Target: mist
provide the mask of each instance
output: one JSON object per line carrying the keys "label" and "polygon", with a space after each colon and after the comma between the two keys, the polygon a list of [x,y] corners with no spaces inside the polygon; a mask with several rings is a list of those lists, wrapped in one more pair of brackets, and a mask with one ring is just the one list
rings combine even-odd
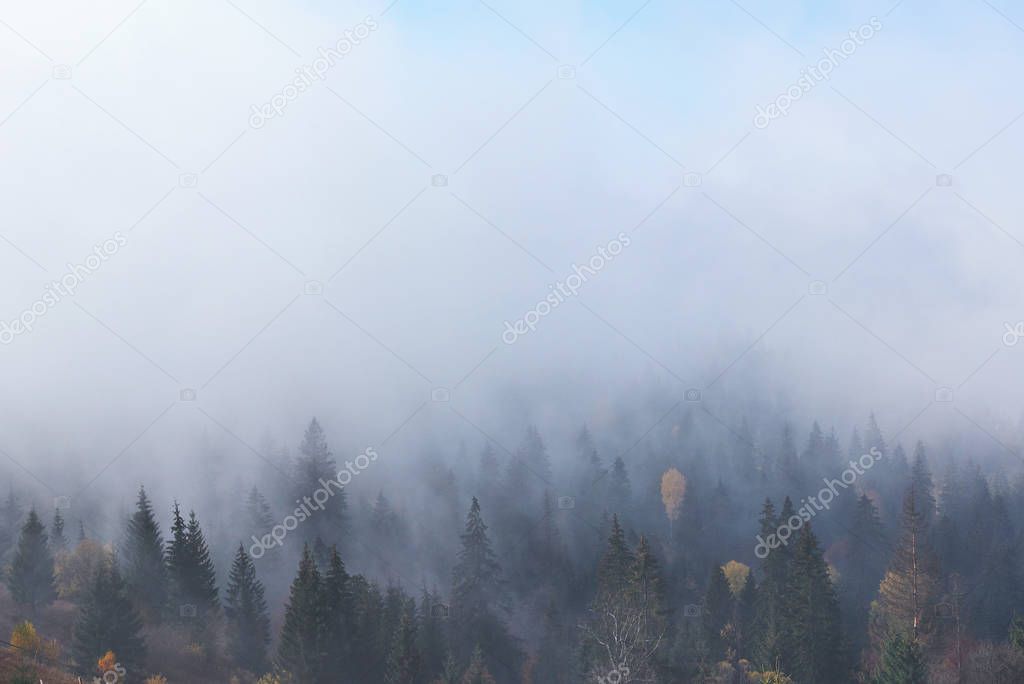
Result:
{"label": "mist", "polygon": [[[917,2],[743,3],[477,2],[103,2],[0,5],[0,378],[0,483],[47,516],[55,506],[91,537],[118,544],[143,484],[166,533],[173,501],[208,523],[219,580],[225,581],[235,547],[249,538],[239,517],[251,487],[290,482],[305,430],[316,417],[339,464],[372,447],[381,457],[345,487],[354,527],[361,528],[380,492],[406,517],[418,542],[401,561],[352,546],[345,563],[379,582],[446,587],[452,563],[423,556],[435,537],[454,558],[459,530],[438,531],[482,495],[481,451],[514,461],[530,426],[544,439],[553,475],[543,488],[553,497],[576,497],[578,433],[586,426],[607,466],[619,455],[630,471],[637,508],[658,507],[658,476],[670,464],[693,464],[690,486],[726,484],[747,500],[730,529],[749,538],[763,498],[809,494],[743,480],[722,459],[744,445],[773,453],[785,424],[801,450],[814,420],[843,446],[873,413],[891,447],[926,442],[937,478],[943,464],[981,463],[989,477],[1020,475],[1022,372],[1024,253],[1018,166],[1024,140],[1024,90],[1008,86],[1024,66],[1024,16],[1010,3]],[[272,603],[283,604],[302,547],[295,538],[277,566],[258,563]],[[520,605],[509,622],[529,633],[529,610]],[[826,77],[807,70],[841,51]],[[290,494],[272,504],[275,522],[288,512]],[[895,530],[898,498],[881,514]],[[750,548],[729,548],[753,564]]]}

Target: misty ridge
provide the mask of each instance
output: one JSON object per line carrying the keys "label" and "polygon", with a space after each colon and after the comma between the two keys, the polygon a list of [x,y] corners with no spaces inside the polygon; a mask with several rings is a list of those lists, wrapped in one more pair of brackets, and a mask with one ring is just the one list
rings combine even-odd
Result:
{"label": "misty ridge", "polygon": [[0,683],[207,684],[659,684],[978,683],[1024,681],[1024,401],[1022,200],[1018,188],[1024,91],[1011,85],[1024,66],[1024,15],[1009,2],[798,2],[660,3],[366,0],[99,3],[0,4],[0,626]]}

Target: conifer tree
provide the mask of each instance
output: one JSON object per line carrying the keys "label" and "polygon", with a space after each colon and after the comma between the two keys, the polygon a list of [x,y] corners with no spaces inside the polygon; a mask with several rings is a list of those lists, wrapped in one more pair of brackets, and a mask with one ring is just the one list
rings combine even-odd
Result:
{"label": "conifer tree", "polygon": [[796,544],[789,583],[788,623],[795,648],[791,673],[796,681],[840,681],[843,677],[843,660],[839,604],[821,551],[809,521],[801,529]]}
{"label": "conifer tree", "polygon": [[321,651],[325,658],[325,671],[341,673],[352,672],[349,659],[351,646],[350,637],[352,630],[352,598],[351,578],[336,547],[332,547],[330,551],[321,585],[321,618],[323,629],[321,640],[323,645]]}
{"label": "conifer tree", "polygon": [[179,505],[175,503],[173,513],[172,538],[168,544],[167,564],[172,594],[172,608],[181,619],[196,620],[197,629],[202,629],[207,625],[209,617],[219,609],[218,590],[216,584],[216,575],[207,544],[194,510],[190,512],[187,524],[182,517]]}
{"label": "conifer tree", "polygon": [[327,484],[332,495],[323,505],[322,510],[314,510],[303,525],[300,534],[311,544],[318,536],[328,545],[338,545],[341,549],[346,540],[348,528],[347,503],[347,492],[336,484],[338,468],[322,428],[314,417],[306,430],[300,448],[300,454],[295,466],[295,486],[293,493],[297,505],[309,500],[313,493]]}
{"label": "conifer tree", "polygon": [[38,608],[52,603],[56,596],[54,573],[54,561],[48,545],[48,536],[33,507],[30,511],[22,528],[8,578],[8,587],[14,600],[29,607],[33,615]]}
{"label": "conifer tree", "polygon": [[431,682],[444,671],[447,646],[444,620],[448,618],[448,607],[441,603],[440,597],[436,593],[428,591],[424,586],[419,606],[417,630],[417,647],[421,655],[424,678]]}
{"label": "conifer tree", "polygon": [[[791,663],[794,649],[789,621],[787,587],[791,570],[792,552],[787,544],[771,548],[762,560],[761,567],[763,577],[757,592],[757,607],[752,649],[755,662],[764,669],[779,664],[785,669]],[[781,516],[776,517],[774,506],[770,499],[766,499],[761,516],[761,539],[768,540],[770,535],[777,537],[780,526],[792,513],[792,505],[787,496]]]}
{"label": "conifer tree", "polygon": [[752,570],[748,575],[740,594],[736,601],[735,617],[736,635],[736,653],[739,658],[749,660],[753,652],[753,643],[756,632],[757,587],[754,575]]}
{"label": "conifer tree", "polygon": [[573,630],[567,625],[555,601],[550,600],[543,616],[543,635],[538,648],[533,669],[533,682],[571,682],[573,675],[573,665],[571,658],[574,648],[571,637]]}
{"label": "conifer tree", "polygon": [[123,563],[124,575],[129,597],[146,621],[157,622],[167,608],[168,596],[168,580],[164,557],[164,542],[150,502],[144,488],[140,486],[136,509],[129,521],[121,555]]}
{"label": "conifer tree", "polygon": [[19,532],[22,526],[22,519],[23,509],[15,493],[12,485],[9,489],[9,493],[0,507],[0,557],[5,556],[10,549],[16,544]]}
{"label": "conifer tree", "polygon": [[244,546],[240,544],[231,569],[226,592],[224,610],[227,626],[228,652],[236,664],[254,673],[259,673],[265,668],[267,649],[270,639],[270,622],[267,613],[264,586],[257,577],[255,567]]}
{"label": "conifer tree", "polygon": [[250,529],[252,534],[259,537],[267,533],[273,525],[273,519],[270,507],[266,499],[255,485],[251,489],[247,497],[246,504],[246,513]]}
{"label": "conifer tree", "polygon": [[504,586],[501,576],[501,570],[493,552],[478,500],[474,496],[467,518],[464,531],[461,535],[461,548],[453,573],[453,647],[465,652],[469,644],[477,644],[485,654],[508,669],[514,670],[519,659],[519,652],[499,612],[503,607]]}
{"label": "conifer tree", "polygon": [[461,680],[461,684],[495,684],[495,680],[489,671],[486,665],[482,648],[478,645],[473,650],[468,667]]}
{"label": "conifer tree", "polygon": [[883,644],[880,664],[874,679],[874,684],[927,684],[927,670],[921,648],[915,639],[908,635],[897,631],[890,634]]}
{"label": "conifer tree", "polygon": [[711,659],[716,662],[722,660],[725,656],[726,649],[730,644],[726,634],[726,626],[730,624],[733,614],[733,598],[726,578],[721,566],[716,563],[712,569],[708,586],[705,596],[702,618],[702,627],[705,641],[709,650]]}
{"label": "conifer tree", "polygon": [[887,561],[887,539],[875,505],[867,495],[862,494],[857,501],[848,533],[848,550],[846,563],[842,567],[840,585],[845,633],[856,653],[862,645],[866,637],[867,619],[867,607],[877,592],[879,584],[884,574]]}
{"label": "conifer tree", "polygon": [[279,645],[278,664],[300,682],[317,683],[324,672],[324,665],[321,653],[322,639],[320,602],[321,598],[321,577],[309,546],[305,544],[297,575],[292,583]]}
{"label": "conifer tree", "polygon": [[624,533],[619,523],[618,515],[613,515],[611,531],[608,540],[606,550],[599,563],[597,574],[597,588],[598,596],[614,596],[624,591],[628,586],[635,559],[625,539]]}
{"label": "conifer tree", "polygon": [[527,428],[524,439],[516,455],[527,465],[528,469],[532,472],[544,483],[549,483],[551,478],[551,468],[550,459],[543,441],[536,427],[532,425]]}
{"label": "conifer tree", "polygon": [[632,496],[630,479],[624,463],[621,457],[617,457],[608,476],[607,498],[609,510],[612,514],[620,515],[628,511]]}
{"label": "conifer tree", "polygon": [[59,508],[55,508],[53,519],[51,523],[49,538],[50,547],[54,554],[58,554],[67,550],[67,540],[64,534],[64,521]]}
{"label": "conifer tree", "polygon": [[118,660],[127,671],[141,676],[146,654],[146,644],[141,634],[142,621],[127,595],[127,588],[118,570],[116,561],[101,566],[87,593],[75,624],[72,648],[75,661],[82,670],[89,672],[95,671],[97,661],[109,651],[115,653]]}
{"label": "conifer tree", "polygon": [[927,527],[924,515],[918,510],[918,497],[912,484],[904,497],[902,517],[902,535],[879,588],[878,598],[872,603],[871,632],[876,644],[880,644],[894,631],[908,635],[915,641],[927,635],[931,628],[939,581],[937,562],[928,540]]}
{"label": "conifer tree", "polygon": [[415,615],[412,610],[404,610],[401,616],[389,650],[388,665],[386,680],[387,684],[415,684],[421,673],[422,664],[416,641],[416,626]]}

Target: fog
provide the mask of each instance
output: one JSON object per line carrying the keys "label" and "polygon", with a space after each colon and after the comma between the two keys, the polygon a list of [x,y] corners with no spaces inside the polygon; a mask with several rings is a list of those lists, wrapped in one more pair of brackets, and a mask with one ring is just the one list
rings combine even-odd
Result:
{"label": "fog", "polygon": [[[318,416],[338,457],[378,445],[386,464],[372,478],[415,486],[412,465],[421,454],[462,442],[473,459],[488,439],[511,451],[528,423],[538,425],[557,463],[584,422],[611,450],[662,437],[685,419],[722,438],[759,407],[804,429],[816,418],[842,436],[873,410],[888,433],[906,430],[903,442],[954,431],[980,452],[1016,450],[1022,350],[1004,344],[1005,326],[1023,319],[1019,177],[1024,94],[1008,80],[1024,66],[1021,26],[986,3],[840,2],[825,10],[808,3],[672,3],[356,2],[350,3],[152,2],[0,3],[0,203],[0,313],[10,323],[106,240],[122,234],[125,244],[0,351],[0,439],[6,479],[40,501],[68,495],[73,509],[124,508],[144,480],[162,508],[173,498],[240,495],[281,448],[295,449],[310,417]],[[761,129],[754,116],[872,16],[882,28],[780,116]],[[621,232],[631,243],[512,345],[502,339],[505,324],[521,318]],[[376,28],[258,129],[251,119],[327,47],[368,18]],[[231,457],[198,493],[189,474],[211,449]],[[941,387],[953,388],[954,402],[934,401]]]}

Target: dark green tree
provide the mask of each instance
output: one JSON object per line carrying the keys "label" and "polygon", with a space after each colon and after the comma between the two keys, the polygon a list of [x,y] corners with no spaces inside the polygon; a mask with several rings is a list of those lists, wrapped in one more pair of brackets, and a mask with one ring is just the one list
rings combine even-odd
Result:
{"label": "dark green tree", "polygon": [[429,591],[424,587],[419,606],[418,616],[417,645],[422,661],[422,671],[426,681],[431,682],[444,671],[444,664],[447,652],[446,626],[445,621],[449,618],[448,606],[442,603],[441,599],[436,593]]}
{"label": "dark green tree", "polygon": [[478,500],[474,497],[466,520],[465,529],[461,536],[461,547],[453,573],[452,609],[453,647],[465,659],[469,657],[468,649],[472,643],[478,645],[484,654],[508,671],[505,676],[511,676],[517,671],[520,653],[499,611],[503,611],[504,586],[499,565],[493,552]]}
{"label": "dark green tree", "polygon": [[124,577],[130,598],[146,621],[158,622],[168,607],[168,579],[164,556],[164,542],[150,502],[144,488],[140,487],[135,511],[129,520],[121,554]]}
{"label": "dark green tree", "polygon": [[72,649],[73,657],[79,668],[87,672],[94,672],[99,659],[112,650],[121,664],[135,678],[141,677],[146,655],[146,644],[141,634],[142,620],[129,599],[126,587],[115,562],[102,566],[89,588],[74,627]]}
{"label": "dark green tree", "polygon": [[720,565],[715,564],[712,569],[708,586],[705,594],[702,617],[702,625],[703,633],[712,661],[719,661],[725,658],[726,650],[731,644],[726,628],[731,623],[733,615],[733,598],[723,570]]}
{"label": "dark green tree", "polygon": [[893,632],[886,639],[883,645],[880,663],[874,679],[874,684],[927,684],[927,669],[921,648],[917,641],[909,635],[899,632]]}
{"label": "dark green tree", "polygon": [[195,513],[191,511],[187,524],[182,517],[179,506],[175,502],[173,512],[172,537],[169,542],[166,556],[172,597],[172,609],[181,619],[194,622],[198,631],[208,625],[208,619],[219,610],[218,592],[215,571],[206,541]]}
{"label": "dark green tree", "polygon": [[264,586],[257,577],[254,563],[240,543],[231,569],[225,597],[224,611],[226,620],[228,651],[235,663],[254,673],[261,673],[267,664],[267,648],[270,641],[270,623],[267,611]]}
{"label": "dark green tree", "polygon": [[[300,448],[300,455],[296,461],[293,498],[310,510],[309,518],[303,525],[300,533],[307,542],[311,543],[319,536],[328,546],[336,545],[343,549],[348,529],[347,494],[337,481],[338,468],[319,422],[314,417],[306,429]],[[313,493],[322,488],[328,489],[330,496],[319,511],[311,507]]]}
{"label": "dark green tree", "polygon": [[305,544],[297,575],[292,583],[278,650],[278,665],[303,684],[316,684],[324,673],[324,659],[321,652],[322,640],[321,577],[309,546]]}
{"label": "dark green tree", "polygon": [[53,557],[48,546],[48,536],[33,507],[30,511],[22,528],[8,578],[8,587],[14,600],[21,604],[28,605],[33,615],[39,607],[49,605],[56,597]]}
{"label": "dark green tree", "polygon": [[612,516],[612,525],[605,552],[598,565],[597,578],[597,589],[598,595],[615,595],[624,591],[629,584],[634,566],[635,558],[626,541],[624,532],[620,525],[617,514]]}
{"label": "dark green tree", "polygon": [[416,641],[416,623],[414,609],[408,609],[403,611],[389,650],[387,673],[385,680],[387,684],[415,684],[421,675],[422,664]]}
{"label": "dark green tree", "polygon": [[607,494],[608,510],[614,514],[619,515],[626,513],[629,509],[631,503],[632,493],[630,479],[623,460],[617,456],[608,475]]}
{"label": "dark green tree", "polygon": [[50,529],[49,541],[51,549],[55,555],[67,551],[67,540],[64,534],[64,527],[65,523],[59,508],[55,508],[54,514]]}
{"label": "dark green tree", "polygon": [[839,604],[823,556],[809,521],[801,529],[796,544],[789,583],[788,621],[795,648],[791,673],[796,681],[841,681],[843,677],[843,660]]}
{"label": "dark green tree", "polygon": [[350,661],[351,648],[350,637],[352,630],[352,609],[351,578],[336,547],[331,547],[329,554],[324,575],[321,584],[321,619],[323,630],[321,637],[322,649],[325,659],[325,671],[353,674]]}

